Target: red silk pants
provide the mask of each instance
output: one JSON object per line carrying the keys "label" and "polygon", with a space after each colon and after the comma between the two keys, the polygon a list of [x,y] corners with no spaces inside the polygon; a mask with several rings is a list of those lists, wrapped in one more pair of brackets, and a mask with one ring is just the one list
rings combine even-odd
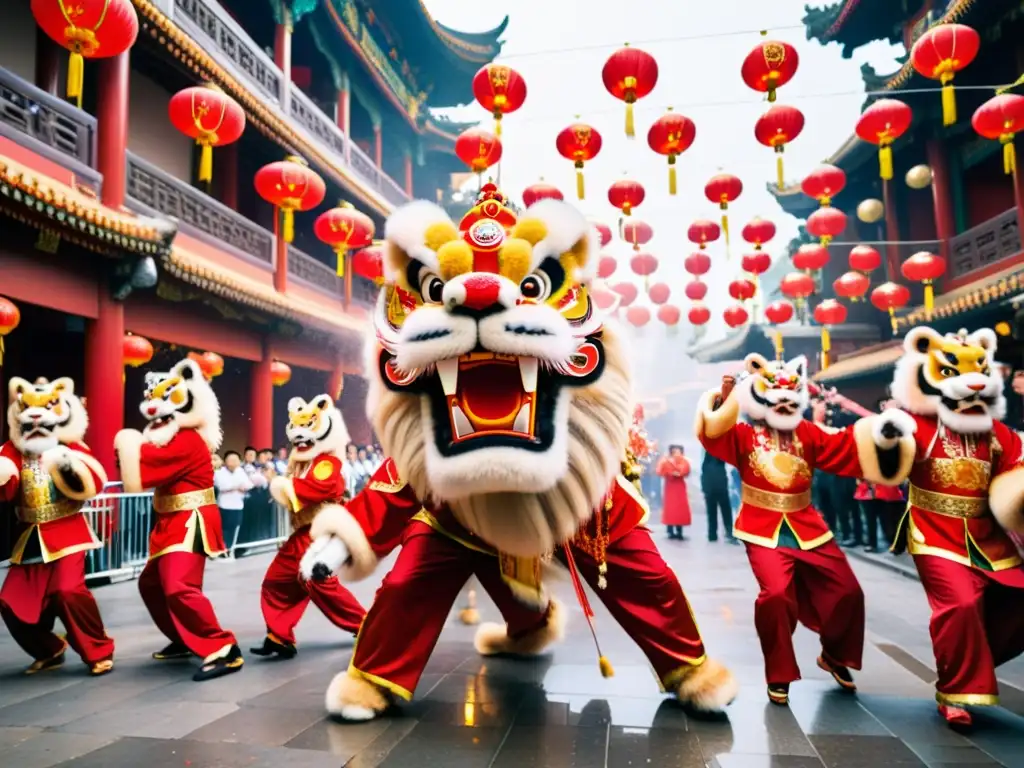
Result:
{"label": "red silk pants", "polygon": [[236,642],[234,635],[220,627],[211,603],[202,591],[206,559],[205,554],[190,552],[171,552],[149,560],[139,579],[139,591],[146,606],[156,625],[170,641],[182,644],[201,658],[205,658]]}
{"label": "red silk pants", "polygon": [[0,592],[0,612],[13,638],[23,650],[36,660],[47,660],[57,655],[64,647],[64,643],[53,631],[55,620],[59,618],[66,631],[67,643],[89,665],[114,657],[114,641],[106,635],[96,601],[85,583],[85,552],[78,552],[48,563],[11,565]]}
{"label": "red silk pants", "polygon": [[311,600],[334,625],[346,631],[356,635],[366,613],[354,596],[333,577],[323,582],[305,581],[300,574],[300,562],[311,543],[308,525],[295,531],[284,543],[270,565],[263,581],[261,592],[261,608],[269,632],[280,640],[290,643],[295,643],[294,629]]}
{"label": "red silk pants", "polygon": [[748,558],[761,589],[755,603],[755,624],[764,654],[766,681],[770,684],[790,683],[801,678],[796,659],[792,639],[798,621],[820,635],[824,657],[833,663],[853,669],[861,669],[865,629],[865,612],[863,592],[846,558],[833,539],[812,550],[802,550],[785,547],[772,548],[746,543]]}
{"label": "red silk pants", "polygon": [[1024,566],[996,572],[984,571],[932,555],[915,555],[914,560],[931,609],[930,631],[938,671],[937,700],[949,704],[994,705],[998,703],[998,686],[994,668],[1024,653]]}

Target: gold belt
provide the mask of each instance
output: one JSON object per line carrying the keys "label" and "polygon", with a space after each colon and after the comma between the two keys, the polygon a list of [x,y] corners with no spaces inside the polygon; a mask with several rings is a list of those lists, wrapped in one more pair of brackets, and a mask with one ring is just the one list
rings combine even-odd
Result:
{"label": "gold belt", "polygon": [[199,507],[216,504],[216,495],[212,488],[171,495],[161,494],[154,494],[153,501],[154,510],[160,514],[166,514],[195,509]]}
{"label": "gold belt", "polygon": [[989,510],[987,498],[983,497],[967,497],[941,493],[927,490],[911,485],[909,495],[909,504],[926,511],[941,515],[965,519],[981,517],[987,514]]}
{"label": "gold belt", "polygon": [[16,515],[21,522],[29,524],[42,524],[72,516],[80,512],[81,503],[65,499],[60,501],[33,508],[21,507],[16,508]]}
{"label": "gold belt", "polygon": [[807,490],[797,493],[782,493],[758,489],[744,483],[741,494],[742,502],[760,508],[784,513],[801,511],[811,505],[811,491]]}

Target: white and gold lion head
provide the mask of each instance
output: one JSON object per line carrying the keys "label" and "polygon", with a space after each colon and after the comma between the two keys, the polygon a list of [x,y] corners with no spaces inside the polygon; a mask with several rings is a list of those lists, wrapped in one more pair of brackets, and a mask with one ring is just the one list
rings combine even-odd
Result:
{"label": "white and gold lion head", "polygon": [[387,284],[375,310],[376,339],[370,350],[368,412],[384,450],[420,498],[446,502],[463,525],[501,550],[525,557],[545,552],[574,533],[580,522],[588,518],[618,471],[631,417],[631,382],[621,344],[596,315],[588,290],[598,259],[593,228],[574,207],[561,201],[542,200],[517,218],[496,188],[487,184],[474,207],[457,227],[440,207],[420,200],[394,212],[385,228]]}
{"label": "white and gold lion head", "polygon": [[290,462],[309,462],[320,454],[329,453],[341,457],[349,440],[349,436],[343,416],[328,394],[320,394],[308,402],[300,397],[292,397],[288,404],[288,423],[286,427],[286,435],[292,447],[290,455]]}
{"label": "white and gold lion head", "polygon": [[146,441],[159,445],[167,445],[180,429],[195,429],[203,438],[212,452],[218,451],[222,439],[219,402],[210,385],[205,379],[198,365],[190,359],[184,359],[167,372],[148,372],[145,377],[145,387],[144,398],[139,407],[141,413],[147,422],[143,434]]}
{"label": "white and gold lion head", "polygon": [[947,427],[961,433],[985,433],[992,429],[993,421],[1005,415],[1006,402],[1003,392],[1004,381],[995,363],[997,336],[991,329],[982,329],[969,334],[964,329],[956,334],[943,335],[928,327],[917,327],[907,333],[904,340],[904,354],[897,363],[892,386],[892,397],[906,410],[923,415],[934,415]]}
{"label": "white and gold lion head", "polygon": [[746,375],[736,386],[736,394],[741,411],[754,421],[763,421],[775,429],[786,431],[794,430],[803,418],[809,399],[806,357],[799,356],[789,361],[770,361],[755,352],[745,358]]}
{"label": "white and gold lion head", "polygon": [[73,379],[65,377],[50,382],[44,378],[37,379],[33,384],[22,378],[14,377],[9,381],[9,403],[7,418],[12,442],[21,453],[38,455],[61,444],[80,443],[83,439],[88,426],[88,416],[82,401],[75,395]]}

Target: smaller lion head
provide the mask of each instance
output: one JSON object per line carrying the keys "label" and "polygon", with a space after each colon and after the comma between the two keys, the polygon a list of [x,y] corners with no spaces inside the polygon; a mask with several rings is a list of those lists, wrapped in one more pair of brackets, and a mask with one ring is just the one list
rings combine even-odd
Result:
{"label": "smaller lion head", "polygon": [[165,446],[182,428],[197,430],[213,453],[219,449],[222,438],[219,403],[210,385],[205,379],[198,365],[192,360],[186,359],[179,362],[169,372],[150,372],[146,374],[144,398],[139,407],[147,423],[143,433],[146,441]]}
{"label": "smaller lion head", "polygon": [[327,453],[340,456],[349,441],[349,436],[343,416],[328,394],[320,394],[308,402],[300,397],[293,397],[288,404],[288,423],[286,427],[286,435],[292,447],[289,461],[296,462],[307,462],[322,454]]}
{"label": "smaller lion head", "polygon": [[997,337],[991,329],[982,329],[969,334],[965,329],[956,334],[942,335],[929,327],[918,327],[908,332],[904,340],[904,354],[897,363],[892,386],[892,397],[904,408],[914,413],[935,416],[950,429],[963,433],[985,433],[992,429],[994,420],[1004,416],[1006,403],[1003,393],[1003,380],[995,364]]}
{"label": "smaller lion head", "polygon": [[736,385],[736,393],[741,410],[752,420],[765,422],[774,429],[790,431],[798,426],[809,403],[806,358],[801,355],[787,362],[777,361],[770,362],[757,353],[745,357],[746,376]]}
{"label": "smaller lion head", "polygon": [[12,442],[19,451],[25,454],[40,455],[47,450],[61,444],[77,443],[82,441],[88,426],[88,416],[82,402],[74,393],[74,383],[72,379],[64,377],[51,382],[42,377],[32,384],[22,378],[14,377],[9,381],[9,393],[8,424]]}

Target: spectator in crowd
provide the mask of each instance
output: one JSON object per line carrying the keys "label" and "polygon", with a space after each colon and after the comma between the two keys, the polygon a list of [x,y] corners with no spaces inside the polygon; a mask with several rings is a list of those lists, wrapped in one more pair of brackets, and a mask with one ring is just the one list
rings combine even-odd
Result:
{"label": "spectator in crowd", "polygon": [[355,443],[349,443],[346,448],[346,458],[343,464],[342,470],[345,483],[345,498],[350,499],[363,489],[370,475],[365,464],[359,457],[359,450]]}
{"label": "spectator in crowd", "polygon": [[[259,452],[257,462],[265,473],[269,471],[276,474],[276,466],[273,448],[264,448]],[[271,475],[272,480],[273,475]]]}
{"label": "spectator in crowd", "polygon": [[221,456],[216,453],[212,453],[211,456],[212,465],[215,472],[223,466],[224,462]]}
{"label": "spectator in crowd", "polygon": [[367,477],[372,476],[376,469],[369,457],[366,446],[362,447],[359,447],[357,451],[357,459],[362,465]]}
{"label": "spectator in crowd", "polygon": [[686,480],[691,471],[690,464],[684,456],[682,445],[675,444],[669,446],[669,454],[660,458],[655,471],[664,481],[664,501],[662,509],[662,523],[668,528],[668,539],[684,540],[684,528],[692,523]]}
{"label": "spectator in crowd", "polygon": [[250,477],[241,466],[241,458],[236,451],[229,451],[225,454],[223,465],[214,473],[214,483],[217,494],[217,502],[221,515],[224,539],[228,549],[227,558],[233,559],[244,508],[246,493],[253,488]]}
{"label": "spectator in crowd", "polygon": [[251,446],[247,446],[243,452],[242,465],[247,473],[251,473],[257,461],[257,450]]}
{"label": "spectator in crowd", "polygon": [[246,457],[252,457],[244,463],[243,467],[252,487],[246,494],[244,502],[244,516],[247,534],[252,534],[254,526],[258,531],[270,515],[272,500],[269,493],[269,484],[273,471],[272,467],[268,467],[266,460],[268,452],[272,457],[272,452],[268,448],[258,452],[251,447],[247,447],[245,451]]}
{"label": "spectator in crowd", "polygon": [[733,509],[729,491],[729,480],[725,463],[705,451],[701,468],[701,489],[705,500],[708,528],[708,541],[713,542],[718,541],[718,521],[720,516],[725,535],[730,542],[736,541],[732,535],[733,517]]}
{"label": "spectator in crowd", "polygon": [[277,455],[273,462],[275,471],[277,475],[286,475],[288,471],[288,465],[290,450],[288,446],[281,446],[278,450]]}
{"label": "spectator in crowd", "polygon": [[368,443],[364,448],[371,476],[379,467],[382,464],[383,460],[378,453],[374,445]]}

